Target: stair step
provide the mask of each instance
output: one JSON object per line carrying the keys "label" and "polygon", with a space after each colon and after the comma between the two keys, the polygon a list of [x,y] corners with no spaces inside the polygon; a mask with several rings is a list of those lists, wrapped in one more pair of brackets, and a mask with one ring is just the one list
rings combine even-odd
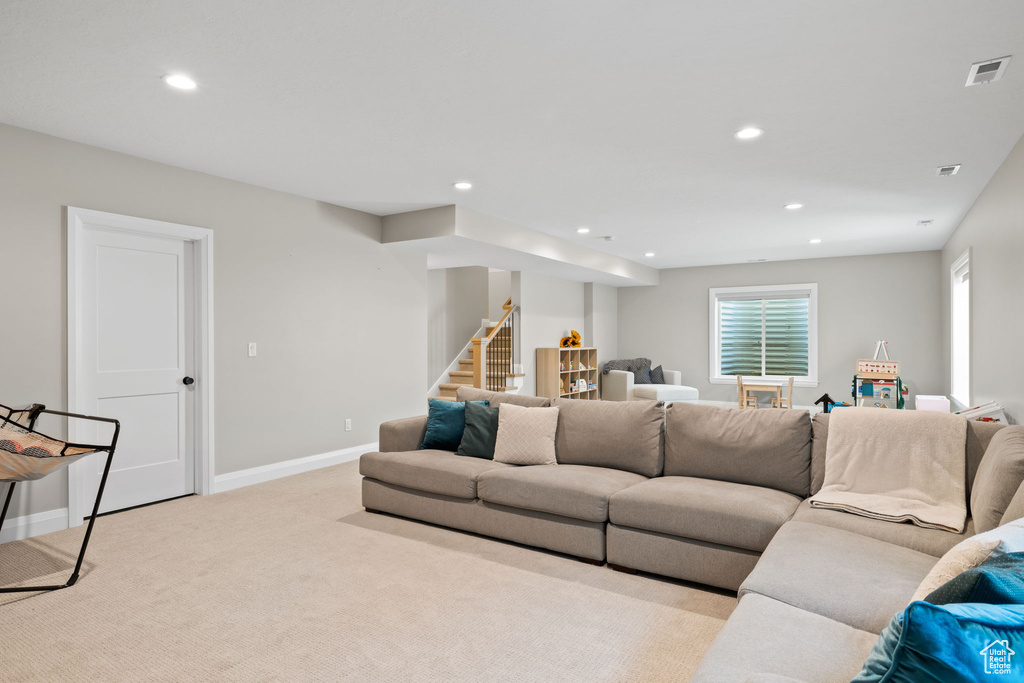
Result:
{"label": "stair step", "polygon": [[506,374],[506,377],[510,378],[519,377],[525,377],[525,373],[508,373],[510,374]]}
{"label": "stair step", "polygon": [[471,359],[467,360],[463,359],[459,361],[460,366],[460,370],[467,370],[472,371],[473,365],[473,360]]}
{"label": "stair step", "polygon": [[446,391],[451,392],[455,392],[459,387],[467,385],[461,383],[442,383],[438,385],[443,395],[450,395],[445,393]]}
{"label": "stair step", "polygon": [[467,377],[471,379],[473,375],[473,370],[454,370],[449,373],[449,377]]}
{"label": "stair step", "polygon": [[429,397],[433,400],[454,401],[458,399],[454,396],[450,396],[440,395],[442,396]]}

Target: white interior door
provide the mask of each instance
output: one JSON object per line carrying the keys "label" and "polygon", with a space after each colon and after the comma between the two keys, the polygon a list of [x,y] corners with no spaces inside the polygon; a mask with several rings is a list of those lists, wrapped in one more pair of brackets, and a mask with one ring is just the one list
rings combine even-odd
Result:
{"label": "white interior door", "polygon": [[[143,235],[88,226],[78,233],[77,293],[78,346],[76,376],[79,412],[118,419],[122,426],[100,509],[102,513],[189,494],[195,492],[194,403],[195,384],[186,387],[185,378],[193,374],[195,348],[195,313],[192,242],[186,239]],[[106,456],[100,453],[82,461],[78,468],[81,512],[90,515]]]}

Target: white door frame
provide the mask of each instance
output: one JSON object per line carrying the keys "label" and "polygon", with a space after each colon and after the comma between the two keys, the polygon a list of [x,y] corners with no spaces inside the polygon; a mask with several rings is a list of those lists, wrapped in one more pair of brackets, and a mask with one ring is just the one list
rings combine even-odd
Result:
{"label": "white door frame", "polygon": [[[68,412],[80,412],[84,401],[80,393],[79,360],[82,332],[78,315],[79,265],[83,232],[90,228],[152,236],[175,238],[191,242],[194,256],[194,324],[196,344],[194,372],[196,376],[194,430],[195,491],[201,495],[213,493],[214,452],[213,279],[213,230],[67,206],[66,211],[67,239],[67,258]],[[68,523],[71,528],[83,524],[83,506],[86,502],[81,494],[83,462],[68,467]],[[74,420],[68,420],[68,438],[74,442],[77,428]]]}

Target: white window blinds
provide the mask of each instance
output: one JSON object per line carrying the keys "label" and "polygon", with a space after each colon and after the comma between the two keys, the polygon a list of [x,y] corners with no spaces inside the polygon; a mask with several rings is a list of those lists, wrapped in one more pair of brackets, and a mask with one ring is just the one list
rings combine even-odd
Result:
{"label": "white window blinds", "polygon": [[723,300],[720,305],[721,371],[722,376],[742,375],[751,376],[807,376],[809,361],[809,298],[795,298],[747,300]]}

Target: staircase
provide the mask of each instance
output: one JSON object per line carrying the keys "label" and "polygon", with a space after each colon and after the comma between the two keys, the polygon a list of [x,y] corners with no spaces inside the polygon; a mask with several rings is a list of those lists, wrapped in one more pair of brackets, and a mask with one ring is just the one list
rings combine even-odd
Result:
{"label": "staircase", "polygon": [[494,391],[515,391],[519,386],[509,386],[510,379],[514,384],[524,374],[514,372],[515,336],[514,314],[515,308],[509,298],[502,307],[505,313],[497,324],[484,327],[484,336],[473,338],[466,348],[465,354],[469,357],[458,359],[458,369],[448,371],[448,381],[437,384],[440,394],[429,398],[454,401],[459,386],[473,386]]}

